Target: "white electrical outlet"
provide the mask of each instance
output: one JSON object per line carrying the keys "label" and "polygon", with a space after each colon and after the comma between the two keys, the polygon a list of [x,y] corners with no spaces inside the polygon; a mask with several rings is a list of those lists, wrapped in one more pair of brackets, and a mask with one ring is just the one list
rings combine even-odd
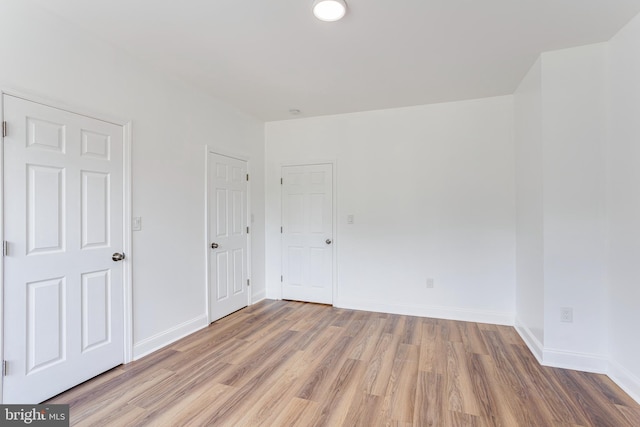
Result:
{"label": "white electrical outlet", "polygon": [[561,322],[572,323],[573,321],[573,309],[570,307],[565,307],[561,308],[560,318]]}
{"label": "white electrical outlet", "polygon": [[347,214],[347,224],[354,224],[354,216],[353,214],[349,214],[348,216]]}
{"label": "white electrical outlet", "polygon": [[434,279],[432,278],[427,278],[426,281],[426,287],[429,288],[434,288]]}

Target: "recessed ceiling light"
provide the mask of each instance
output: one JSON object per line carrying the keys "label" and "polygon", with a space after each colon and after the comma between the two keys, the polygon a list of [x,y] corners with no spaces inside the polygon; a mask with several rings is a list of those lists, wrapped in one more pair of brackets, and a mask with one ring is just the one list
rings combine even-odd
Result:
{"label": "recessed ceiling light", "polygon": [[298,115],[302,112],[298,109],[290,109],[289,112],[292,115]]}
{"label": "recessed ceiling light", "polygon": [[323,21],[331,22],[340,20],[345,15],[346,11],[346,4],[344,0],[314,0],[313,7],[313,12],[316,17],[317,18]]}

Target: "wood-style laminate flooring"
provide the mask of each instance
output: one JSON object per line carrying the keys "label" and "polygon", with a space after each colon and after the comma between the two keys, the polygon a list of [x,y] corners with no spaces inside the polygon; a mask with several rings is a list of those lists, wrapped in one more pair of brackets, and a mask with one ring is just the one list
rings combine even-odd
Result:
{"label": "wood-style laminate flooring", "polygon": [[72,425],[87,426],[504,426],[587,426],[610,427],[640,426],[640,406],[605,376],[540,366],[512,327],[348,310],[313,304],[284,301],[264,301],[217,321],[208,327],[138,361],[118,367],[54,398],[49,403],[70,403]]}

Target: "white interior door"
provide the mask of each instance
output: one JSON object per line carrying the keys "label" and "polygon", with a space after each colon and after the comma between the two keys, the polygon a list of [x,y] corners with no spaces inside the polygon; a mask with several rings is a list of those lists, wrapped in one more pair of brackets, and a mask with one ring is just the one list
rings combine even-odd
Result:
{"label": "white interior door", "polygon": [[208,157],[209,165],[208,169],[209,227],[210,242],[209,255],[209,286],[211,321],[215,321],[248,305],[248,277],[247,260],[248,238],[247,217],[247,166],[245,161],[209,152]]}
{"label": "white interior door", "polygon": [[38,403],[122,363],[124,359],[123,263],[112,260],[112,255],[123,250],[123,127],[14,97],[5,95],[3,99],[8,132],[4,140],[4,186],[5,190],[4,229],[9,251],[4,258],[4,358],[8,364],[3,383],[3,403]]}
{"label": "white interior door", "polygon": [[282,294],[284,299],[333,304],[333,176],[331,163],[318,165],[288,166],[282,168],[282,267],[283,271],[282,282]]}

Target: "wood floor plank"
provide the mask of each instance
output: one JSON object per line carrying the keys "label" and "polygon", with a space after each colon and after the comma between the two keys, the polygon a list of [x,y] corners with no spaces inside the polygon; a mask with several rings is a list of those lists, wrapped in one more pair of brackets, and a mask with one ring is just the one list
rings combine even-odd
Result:
{"label": "wood floor plank", "polygon": [[355,397],[348,412],[343,425],[347,426],[362,427],[372,427],[384,424],[382,422],[383,419],[380,415],[383,398],[379,396],[376,396],[364,393],[361,393]]}
{"label": "wood floor plank", "polygon": [[535,358],[531,352],[523,346],[513,345],[512,349],[516,359],[521,362],[515,365],[519,376],[526,382],[529,396],[530,394],[533,398],[540,397],[537,393],[538,390],[546,390],[543,400],[537,400],[540,404],[549,415],[549,419],[570,424],[584,424],[586,421],[582,411],[577,411],[570,405],[566,405],[566,401],[570,399],[569,395],[565,393],[559,382],[555,381],[554,377],[544,371],[553,369],[542,367],[536,362]]}
{"label": "wood floor plank", "polygon": [[71,426],[238,426],[368,426],[454,426],[635,427],[640,425],[640,406],[606,376],[540,366],[514,329],[503,326],[348,310],[316,304],[266,300],[221,319],[203,329],[137,361],[111,370],[52,399],[48,403],[70,404]]}
{"label": "wood floor plank", "polygon": [[252,405],[253,401],[250,396],[260,396],[272,383],[281,373],[280,369],[286,361],[285,355],[281,355],[259,370],[245,384],[240,387],[236,387],[235,391],[226,395],[215,402],[215,411],[212,406],[207,408],[208,415],[203,417],[203,425],[222,425],[234,419],[245,411]]}
{"label": "wood floor plank", "polygon": [[175,375],[173,372],[160,369],[152,372],[140,378],[140,382],[136,384],[136,388],[111,388],[108,392],[101,396],[101,401],[105,404],[101,406],[86,405],[81,407],[77,407],[70,415],[71,421],[80,420],[90,417],[96,419],[109,416],[112,412],[112,408],[120,408],[124,407],[134,398],[142,394],[151,389],[157,384]]}
{"label": "wood floor plank", "polygon": [[447,356],[448,362],[447,373],[445,376],[445,383],[451,400],[449,410],[475,416],[481,415],[475,392],[472,385],[471,374],[468,364],[468,359],[464,344],[460,342],[449,342]]}
{"label": "wood floor plank", "polygon": [[608,411],[606,417],[603,412],[596,408],[615,407],[607,399],[600,389],[595,389],[587,386],[587,382],[583,373],[567,370],[557,370],[557,375],[563,378],[563,382],[570,392],[577,403],[585,412],[589,421],[592,425],[603,426],[617,426],[624,425],[627,421],[622,414],[617,411]]}
{"label": "wood floor plank", "polygon": [[352,338],[347,336],[341,336],[334,344],[323,352],[321,357],[311,367],[308,381],[301,387],[296,396],[303,399],[319,401],[323,398],[323,392],[328,386],[331,377],[340,359],[341,354],[345,352]]}
{"label": "wood floor plank", "polygon": [[445,411],[445,407],[443,399],[445,394],[444,383],[441,374],[431,372],[419,371],[417,379],[417,385],[414,409],[414,425],[419,426],[440,426],[444,424],[443,415]]}
{"label": "wood floor plank", "polygon": [[443,425],[449,426],[472,427],[482,427],[485,425],[482,419],[476,416],[453,411],[446,413],[445,418]]}
{"label": "wood floor plank", "polygon": [[439,319],[438,318],[437,322],[440,326],[442,336],[444,341],[453,342],[462,342],[462,336],[460,332],[459,323],[461,323],[453,320]]}
{"label": "wood floor plank", "polygon": [[213,383],[211,386],[197,393],[191,394],[185,398],[177,401],[162,410],[149,413],[139,426],[205,426],[207,418],[220,407],[218,403],[222,403],[224,396],[232,394],[236,391],[235,387],[225,385],[218,383]]}
{"label": "wood floor plank", "polygon": [[148,414],[147,411],[141,408],[127,404],[120,407],[120,409],[116,412],[109,413],[97,412],[85,418],[78,422],[74,422],[74,417],[71,418],[71,423],[79,427],[104,427],[116,425],[124,426],[133,425],[140,425]]}
{"label": "wood floor plank", "polygon": [[306,424],[307,420],[311,419],[313,414],[317,411],[319,404],[316,402],[297,398],[293,398],[281,413],[274,413],[278,416],[272,421],[269,420],[263,425],[268,426],[302,426]]}
{"label": "wood floor plank", "polygon": [[519,413],[518,408],[508,394],[505,395],[504,383],[499,380],[496,373],[497,369],[496,365],[490,356],[475,355],[479,362],[477,366],[479,374],[486,384],[486,390],[488,393],[484,402],[484,411],[485,419],[489,421],[492,425],[507,427],[515,426],[519,425],[520,419],[516,416]]}
{"label": "wood floor plank", "polygon": [[633,406],[615,405],[617,410],[622,414],[630,425],[636,426],[640,426],[640,408],[634,408]]}
{"label": "wood floor plank", "polygon": [[128,402],[128,403],[153,412],[158,411],[176,401],[180,400],[186,396],[209,386],[218,377],[233,368],[233,366],[213,359],[208,364],[204,365],[200,369],[179,373],[172,377],[168,377],[166,381],[157,384],[145,392],[138,394]]}
{"label": "wood floor plank", "polygon": [[345,333],[351,337],[362,336],[362,330],[367,327],[369,320],[370,316],[367,316],[367,312],[356,311],[354,315],[345,327]]}
{"label": "wood floor plank", "polygon": [[400,341],[400,337],[392,335],[388,333],[383,333],[380,338],[375,348],[374,353],[368,363],[362,387],[365,393],[374,395],[383,396],[385,395],[389,379],[391,374],[396,352]]}
{"label": "wood floor plank", "polygon": [[286,319],[291,325],[289,329],[302,332],[312,328],[317,321],[327,317],[323,315],[327,309],[332,307],[321,304],[310,303],[302,307],[300,307],[288,313]]}
{"label": "wood floor plank", "polygon": [[418,358],[419,348],[417,345],[405,344],[400,344],[395,357],[390,378],[388,382],[385,398],[383,405],[383,417],[391,420],[404,423],[413,421],[418,369]]}
{"label": "wood floor plank", "polygon": [[319,406],[314,418],[310,420],[309,426],[338,426],[342,425],[347,415],[351,402],[358,391],[358,387],[357,379],[361,376],[364,371],[364,363],[360,361],[352,359],[346,359],[340,367],[334,380],[324,396],[319,402]]}
{"label": "wood floor plank", "polygon": [[53,404],[74,402],[73,404],[81,405],[83,401],[90,398],[91,392],[102,387],[108,389],[112,387],[110,384],[104,385],[107,383],[114,381],[124,373],[125,371],[121,365],[85,382],[80,385],[52,398],[48,402]]}
{"label": "wood floor plank", "polygon": [[249,425],[253,426],[264,425],[269,425],[268,420],[272,417],[274,413],[279,413],[294,397],[292,386],[304,371],[304,353],[299,351],[290,356],[286,363],[276,368],[275,365],[273,374],[265,378],[259,385],[262,392],[253,399],[249,399],[245,406],[246,410],[235,410],[224,418],[225,424],[232,425]]}
{"label": "wood floor plank", "polygon": [[621,388],[616,385],[610,378],[605,375],[589,375],[587,376],[582,376],[582,380],[590,383],[590,387],[599,390],[608,401],[614,404],[622,406],[633,406],[635,402],[629,395],[623,392]]}
{"label": "wood floor plank", "polygon": [[507,385],[512,389],[514,393],[522,394],[526,386],[521,378],[517,373],[512,352],[510,346],[505,343],[501,338],[499,332],[485,331],[483,335],[487,344],[489,352],[495,365],[498,378],[503,384]]}
{"label": "wood floor plank", "polygon": [[420,351],[419,370],[425,372],[433,372],[437,371],[438,362],[437,357],[438,351],[442,343],[437,341],[439,337],[437,324],[434,319],[424,319],[422,327],[422,333],[420,345],[421,346]]}
{"label": "wood floor plank", "polygon": [[422,333],[422,328],[423,324],[422,319],[413,316],[409,316],[406,321],[404,333],[401,342],[405,344],[419,345],[421,341]]}
{"label": "wood floor plank", "polygon": [[367,329],[362,333],[355,337],[352,350],[348,357],[364,361],[369,361],[371,358],[382,333],[384,326],[384,320],[380,318],[374,318],[368,322]]}
{"label": "wood floor plank", "polygon": [[277,334],[272,335],[270,340],[262,345],[256,345],[253,350],[237,355],[229,356],[225,358],[226,362],[236,366],[221,382],[224,384],[234,386],[242,386],[251,380],[252,374],[266,364],[275,357],[276,358],[288,352],[286,344],[294,339],[300,333],[293,331],[285,330]]}
{"label": "wood floor plank", "polygon": [[469,353],[484,354],[488,354],[485,342],[482,337],[480,330],[477,323],[469,322],[458,322],[458,326],[460,330],[461,339],[465,346],[465,350]]}

